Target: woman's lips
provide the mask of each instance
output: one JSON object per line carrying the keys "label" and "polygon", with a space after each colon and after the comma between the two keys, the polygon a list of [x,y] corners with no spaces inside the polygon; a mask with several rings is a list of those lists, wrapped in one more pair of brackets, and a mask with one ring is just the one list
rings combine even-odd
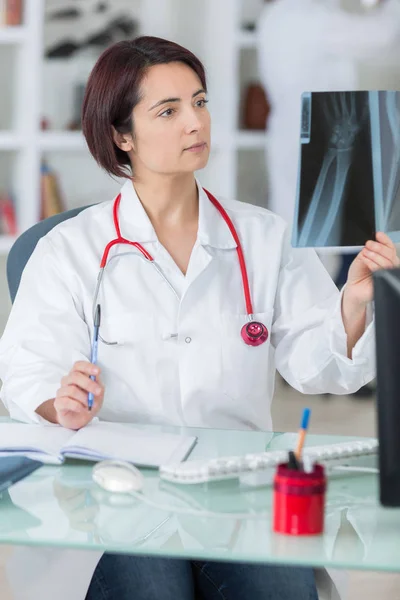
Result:
{"label": "woman's lips", "polygon": [[206,147],[207,146],[205,142],[197,144],[196,144],[186,149],[185,151],[193,152],[198,153],[203,151]]}

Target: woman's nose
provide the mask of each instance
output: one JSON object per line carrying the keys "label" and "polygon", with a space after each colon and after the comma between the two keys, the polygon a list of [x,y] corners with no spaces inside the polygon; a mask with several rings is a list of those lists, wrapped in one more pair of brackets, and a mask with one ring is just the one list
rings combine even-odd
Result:
{"label": "woman's nose", "polygon": [[204,125],[203,120],[199,114],[195,111],[193,110],[188,113],[188,114],[185,128],[187,133],[190,133],[194,131],[198,131],[204,128]]}

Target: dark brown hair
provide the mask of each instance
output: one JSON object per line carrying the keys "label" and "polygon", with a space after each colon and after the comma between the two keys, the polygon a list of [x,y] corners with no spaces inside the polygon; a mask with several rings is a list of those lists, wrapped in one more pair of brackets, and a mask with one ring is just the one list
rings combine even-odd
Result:
{"label": "dark brown hair", "polygon": [[142,36],[130,41],[122,41],[111,46],[103,52],[97,61],[88,79],[82,109],[82,127],[90,152],[101,167],[111,175],[119,177],[131,177],[129,156],[113,142],[112,125],[119,133],[133,133],[132,111],[140,100],[140,84],[148,69],[154,65],[181,62],[192,68],[199,78],[203,88],[207,91],[205,69],[201,62],[192,52],[173,42],[156,37]]}

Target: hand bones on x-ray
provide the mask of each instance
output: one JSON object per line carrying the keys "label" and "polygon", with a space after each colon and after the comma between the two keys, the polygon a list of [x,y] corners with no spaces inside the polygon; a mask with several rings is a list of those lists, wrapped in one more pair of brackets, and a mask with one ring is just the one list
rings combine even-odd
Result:
{"label": "hand bones on x-ray", "polygon": [[383,201],[384,207],[384,223],[380,224],[380,228],[386,231],[397,231],[399,228],[399,207],[396,201],[400,184],[400,171],[399,167],[400,159],[400,112],[397,103],[400,92],[392,91],[385,92],[386,102],[386,111],[392,138],[393,150],[391,158],[391,162],[386,191]]}
{"label": "hand bones on x-ray", "polygon": [[345,189],[352,160],[353,150],[355,141],[367,113],[366,109],[357,112],[355,93],[343,92],[336,92],[327,95],[327,99],[323,110],[327,129],[330,133],[327,149],[306,216],[302,225],[299,240],[299,246],[314,245],[318,246],[333,245],[339,245],[341,237],[341,211],[345,196]]}

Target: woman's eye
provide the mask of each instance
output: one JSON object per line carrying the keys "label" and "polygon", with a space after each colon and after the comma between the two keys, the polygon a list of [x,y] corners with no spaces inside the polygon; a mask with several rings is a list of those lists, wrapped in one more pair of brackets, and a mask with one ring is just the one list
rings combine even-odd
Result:
{"label": "woman's eye", "polygon": [[[159,116],[162,117],[168,117],[172,116],[175,111],[176,113],[175,109],[171,108],[169,108],[162,112]],[[196,106],[202,108],[205,106],[208,101],[207,99],[203,98],[204,99],[200,99],[196,102]]]}
{"label": "woman's eye", "polygon": [[172,108],[168,108],[170,109],[167,109],[162,113],[158,116],[163,117],[165,116],[168,117],[172,115],[174,111]]}

